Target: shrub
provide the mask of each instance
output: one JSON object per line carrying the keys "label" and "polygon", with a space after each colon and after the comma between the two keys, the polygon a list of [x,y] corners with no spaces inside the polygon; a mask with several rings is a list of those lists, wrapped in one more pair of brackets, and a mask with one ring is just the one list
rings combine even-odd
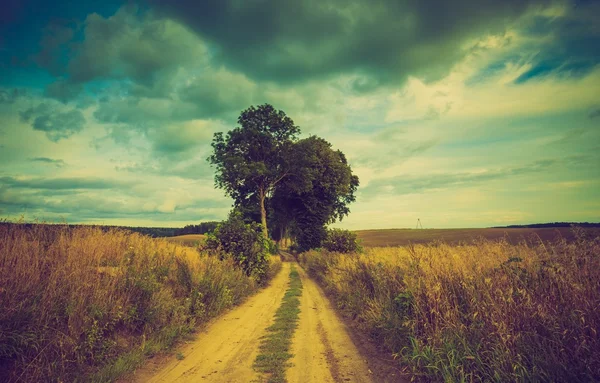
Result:
{"label": "shrub", "polygon": [[236,212],[232,212],[227,220],[219,224],[212,234],[208,234],[203,248],[210,251],[215,252],[222,258],[232,257],[238,266],[240,266],[247,276],[251,276],[258,281],[262,281],[266,274],[269,262],[269,240],[265,238],[260,225],[254,222],[250,223],[245,223],[241,215]]}
{"label": "shrub", "polygon": [[329,229],[327,232],[327,236],[322,245],[323,248],[331,252],[348,253],[352,253],[359,252],[362,250],[358,242],[356,233],[347,230],[339,229]]}

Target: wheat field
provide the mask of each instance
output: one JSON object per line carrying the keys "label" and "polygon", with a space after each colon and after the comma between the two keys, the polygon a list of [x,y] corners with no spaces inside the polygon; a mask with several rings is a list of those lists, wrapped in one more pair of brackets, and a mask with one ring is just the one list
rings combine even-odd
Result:
{"label": "wheat field", "polygon": [[575,230],[573,241],[559,240],[550,243],[541,241],[511,244],[506,241],[481,240],[461,245],[437,244],[396,247],[366,248],[363,254],[341,254],[313,251],[299,255],[300,261],[334,299],[338,307],[358,327],[372,336],[394,355],[414,380],[458,382],[555,381],[599,381],[600,375],[600,237],[588,237],[583,230]]}
{"label": "wheat field", "polygon": [[[258,284],[234,265],[232,260],[202,254],[196,249],[118,229],[102,230],[96,227],[69,228],[63,225],[33,225],[30,229],[18,224],[0,224],[0,346],[0,381],[110,381],[139,365],[148,356],[168,348],[198,325],[239,303],[259,288]],[[270,274],[274,275],[282,264],[276,257],[272,259]]]}

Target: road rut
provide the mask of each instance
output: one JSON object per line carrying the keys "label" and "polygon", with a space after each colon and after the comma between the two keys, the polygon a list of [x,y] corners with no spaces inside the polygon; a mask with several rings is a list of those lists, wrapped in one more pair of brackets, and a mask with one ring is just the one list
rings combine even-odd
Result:
{"label": "road rut", "polygon": [[251,382],[259,377],[252,367],[257,354],[261,338],[265,333],[265,329],[272,324],[274,314],[280,304],[289,282],[290,263],[284,261],[282,269],[269,286],[239,306],[214,321],[201,332],[194,341],[180,349],[185,359],[179,360],[174,358],[163,366],[153,366],[147,365],[135,374],[133,381],[154,383],[181,382]]}
{"label": "road rut", "polygon": [[301,297],[299,324],[293,340],[291,352],[294,356],[291,361],[292,365],[287,372],[288,382],[313,382],[317,383],[344,382],[373,382],[372,377],[365,360],[360,354],[348,334],[348,330],[334,311],[329,301],[315,282],[310,279],[302,268],[297,267],[303,284],[303,293]]}
{"label": "road rut", "polygon": [[262,336],[266,334],[266,328],[272,324],[274,315],[281,302],[288,285],[291,264],[295,264],[303,284],[298,328],[294,334],[291,351],[294,355],[286,375],[288,383],[313,382],[325,383],[336,382],[373,382],[373,377],[364,358],[352,342],[346,327],[334,311],[330,303],[321,290],[307,275],[299,265],[293,262],[283,262],[283,268],[268,287],[228,313],[212,322],[190,343],[182,347],[180,351],[184,357],[181,361],[173,357],[165,362],[151,362],[137,371],[129,381],[158,383],[175,382],[262,382],[261,376],[253,368]]}

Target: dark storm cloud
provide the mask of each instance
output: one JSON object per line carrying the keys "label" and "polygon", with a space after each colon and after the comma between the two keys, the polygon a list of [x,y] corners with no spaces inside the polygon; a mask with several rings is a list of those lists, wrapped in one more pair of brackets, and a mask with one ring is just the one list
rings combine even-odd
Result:
{"label": "dark storm cloud", "polygon": [[600,62],[600,30],[597,23],[600,18],[600,2],[580,2],[570,7],[565,14],[557,17],[539,15],[534,18],[523,28],[522,32],[527,38],[542,39],[536,43],[537,54],[530,60],[531,68],[515,80],[517,84],[526,82],[533,79],[550,75],[569,76],[582,76],[594,69]]}
{"label": "dark storm cloud", "polygon": [[394,195],[402,195],[416,193],[443,188],[474,185],[497,180],[505,179],[516,176],[536,174],[545,172],[556,166],[568,166],[577,167],[590,162],[590,156],[571,156],[563,159],[550,159],[537,161],[523,166],[502,168],[483,172],[472,173],[436,174],[424,176],[401,176],[376,180],[370,183],[360,191],[368,198],[372,198],[383,193],[388,193]]}
{"label": "dark storm cloud", "polygon": [[83,89],[83,84],[72,83],[67,80],[60,78],[47,86],[45,92],[46,96],[56,99],[65,103],[73,99],[79,95]]}
{"label": "dark storm cloud", "polygon": [[[519,66],[530,66],[527,70],[514,80],[515,84],[522,84],[532,80],[550,77],[582,77],[589,73],[600,64],[600,30],[597,23],[600,18],[600,2],[594,1],[587,2],[566,2],[567,6],[562,14],[539,14],[525,19],[519,26],[518,31],[521,43],[516,50],[509,50],[507,54],[492,62],[466,81],[466,85],[474,85],[492,78],[506,70],[507,64]],[[511,44],[511,39],[507,38],[504,44]]]}
{"label": "dark storm cloud", "polygon": [[106,18],[96,13],[90,13],[79,28],[82,40],[75,39],[72,26],[56,23],[47,28],[46,34],[41,43],[41,51],[37,57],[37,62],[55,76],[59,76],[56,82],[47,89],[47,95],[59,98],[73,98],[82,90],[80,85],[97,80],[128,80],[133,82],[133,86],[128,91],[139,96],[168,96],[170,78],[177,69],[188,64],[201,65],[206,61],[206,47],[195,35],[178,24],[166,19],[157,19],[133,5],[123,6],[115,15]]}
{"label": "dark storm cloud", "polygon": [[19,98],[24,96],[27,94],[26,90],[15,88],[10,89],[4,88],[0,88],[0,104],[12,104],[16,102]]}
{"label": "dark storm cloud", "polygon": [[77,26],[74,21],[61,19],[57,19],[50,22],[44,30],[40,44],[41,49],[34,59],[37,64],[42,67],[47,69],[52,75],[57,76],[62,74],[68,62],[70,51],[70,43],[74,36]]}
{"label": "dark storm cloud", "polygon": [[31,121],[33,129],[45,132],[48,139],[54,142],[71,137],[74,134],[82,131],[86,122],[85,118],[81,112],[77,109],[65,110],[49,103],[42,103],[34,107],[29,108],[21,112],[20,115],[23,121],[27,122]]}
{"label": "dark storm cloud", "polygon": [[257,95],[256,93],[260,91],[256,85],[240,74],[235,74],[223,71],[219,71],[212,73],[205,73],[180,91],[180,96],[183,101],[187,101],[198,106],[197,112],[198,116],[204,118],[217,117],[226,119],[237,114],[251,104]]}
{"label": "dark storm cloud", "polygon": [[36,162],[41,163],[52,165],[58,167],[62,167],[66,165],[64,161],[59,159],[53,159],[45,157],[38,157],[30,159],[32,162]]}
{"label": "dark storm cloud", "polygon": [[360,89],[369,90],[388,82],[399,83],[411,75],[431,80],[440,78],[467,53],[464,44],[470,39],[502,31],[533,4],[547,3],[543,0],[475,1],[471,0],[453,1],[427,1],[357,0],[353,1],[331,0],[274,0],[241,2],[236,0],[212,0],[201,2],[186,0],[164,1],[150,0],[163,14],[182,21],[214,45],[216,58],[225,64],[257,79],[287,82],[342,73],[357,73],[366,75],[355,87]]}

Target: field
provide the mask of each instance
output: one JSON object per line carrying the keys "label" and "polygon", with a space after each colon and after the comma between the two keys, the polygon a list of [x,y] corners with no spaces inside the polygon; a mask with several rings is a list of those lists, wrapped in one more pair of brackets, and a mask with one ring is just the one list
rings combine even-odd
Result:
{"label": "field", "polygon": [[188,235],[183,235],[171,237],[166,237],[165,239],[170,242],[176,243],[181,245],[188,246],[196,247],[200,244],[203,243],[206,238],[206,236],[202,234],[186,234]]}
{"label": "field", "polygon": [[[223,259],[198,253],[196,249],[118,229],[102,230],[96,227],[69,228],[65,225],[36,225],[30,226],[6,224],[0,226],[0,382],[77,381],[110,381],[141,364],[146,358],[172,346],[178,339],[190,333],[199,325],[242,302],[261,287],[237,267],[231,258]],[[271,278],[280,269],[281,261],[273,257],[270,273]]]}
{"label": "field", "polygon": [[[436,241],[442,241],[451,244],[456,244],[460,242],[472,242],[474,239],[483,238],[491,240],[496,240],[504,238],[510,243],[517,244],[524,239],[539,238],[545,241],[551,241],[560,236],[568,241],[575,240],[572,228],[566,227],[561,227],[559,228],[493,228],[471,229],[399,229],[365,230],[355,231],[363,246],[370,247],[403,246],[411,244],[424,244]],[[592,235],[596,236],[600,235],[600,228],[587,228],[586,231]]]}
{"label": "field", "polygon": [[[385,230],[357,232],[365,247],[362,253],[341,254],[314,250],[293,256],[272,257],[266,286],[247,276],[230,256],[209,255],[196,247],[204,236],[194,235],[155,239],[124,230],[88,227],[0,224],[0,381],[14,382],[61,381],[105,381],[167,382],[180,380],[226,382],[246,381],[293,382],[461,382],[600,381],[600,237],[597,229],[505,229]],[[193,335],[200,324],[203,330]]]}
{"label": "field", "polygon": [[[600,380],[600,250],[600,238],[582,230],[576,230],[569,241],[535,241],[517,244],[504,241],[481,240],[461,245],[439,243],[398,247],[366,247],[364,254],[342,254],[312,251],[299,255],[300,263],[325,289],[341,313],[351,320],[353,326],[371,337],[396,359],[412,380],[458,382],[487,381],[497,382],[564,381],[591,382]],[[407,232],[385,231],[388,241],[398,241],[408,237],[388,235]],[[465,232],[452,231],[457,236]]]}

